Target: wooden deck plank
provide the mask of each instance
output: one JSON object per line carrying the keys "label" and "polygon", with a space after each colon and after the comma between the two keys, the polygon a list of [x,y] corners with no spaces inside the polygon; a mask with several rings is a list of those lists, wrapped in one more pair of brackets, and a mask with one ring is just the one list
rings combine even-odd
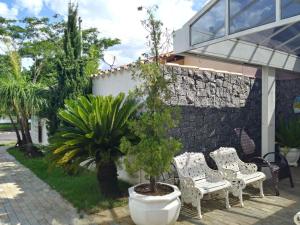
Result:
{"label": "wooden deck plank", "polygon": [[247,190],[244,199],[245,208],[239,207],[238,199],[231,196],[230,201],[232,208],[227,210],[223,208],[222,209],[224,201],[220,200],[210,200],[204,201],[202,205],[203,211],[203,219],[199,220],[195,217],[197,216],[196,211],[189,209],[189,213],[183,208],[180,219],[176,224],[177,225],[206,224],[205,225],[250,225],[293,225],[293,217],[300,209],[300,168],[292,168],[293,175],[295,186],[295,188],[291,188],[288,179],[280,181],[280,196],[274,196],[272,188],[270,188],[270,183],[266,182],[265,187],[265,192],[266,196],[263,198],[258,197],[258,194],[253,189]]}

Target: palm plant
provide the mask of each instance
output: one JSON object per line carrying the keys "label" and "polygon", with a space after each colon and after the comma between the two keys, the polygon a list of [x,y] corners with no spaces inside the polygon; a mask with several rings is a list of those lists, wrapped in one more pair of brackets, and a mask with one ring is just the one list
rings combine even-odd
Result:
{"label": "palm plant", "polygon": [[[18,144],[23,146],[27,154],[33,156],[40,155],[33,146],[30,131],[28,120],[32,114],[38,112],[42,107],[46,105],[45,94],[46,90],[44,86],[40,84],[34,83],[28,79],[25,73],[21,69],[21,60],[16,48],[10,39],[1,39],[7,48],[6,53],[5,59],[7,69],[1,70],[0,79],[0,99],[1,109],[2,113],[6,115],[10,118],[12,123],[15,128],[16,135],[18,139]],[[16,127],[17,127],[13,120],[13,117],[16,118],[16,122],[19,124],[21,135]]]}
{"label": "palm plant", "polygon": [[50,138],[50,147],[52,150],[52,158],[56,164],[72,170],[79,168],[80,164],[84,161],[87,166],[93,163],[96,165],[97,177],[102,193],[107,196],[115,196],[119,194],[119,190],[117,180],[117,171],[116,162],[122,154],[119,149],[120,141],[122,137],[133,138],[132,134],[128,128],[128,120],[135,116],[139,105],[134,99],[129,97],[125,98],[125,94],[122,93],[115,97],[109,96],[91,96],[93,95],[79,97],[77,100],[66,100],[65,108],[59,111],[59,117],[64,123],[63,127]]}
{"label": "palm plant", "polygon": [[285,121],[286,120],[282,119],[280,120],[277,128],[276,135],[277,142],[283,147],[296,148],[300,147],[300,120],[296,118]]}

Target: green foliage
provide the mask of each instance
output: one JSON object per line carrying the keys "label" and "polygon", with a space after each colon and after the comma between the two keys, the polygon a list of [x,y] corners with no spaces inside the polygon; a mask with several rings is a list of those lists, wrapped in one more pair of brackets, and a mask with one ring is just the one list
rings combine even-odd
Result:
{"label": "green foliage", "polygon": [[51,90],[50,106],[46,113],[49,120],[49,132],[52,136],[58,128],[60,124],[60,120],[57,116],[58,109],[62,108],[66,99],[75,99],[79,96],[89,94],[91,93],[91,84],[90,75],[95,74],[99,67],[99,61],[102,56],[104,50],[109,47],[120,42],[118,39],[99,38],[99,34],[97,30],[93,28],[81,31],[81,20],[78,16],[78,7],[70,3],[69,8],[68,20],[64,31],[63,44],[63,54],[59,58],[56,65],[57,71],[57,85],[52,87]]}
{"label": "green foliage", "polygon": [[130,123],[130,128],[139,139],[140,141],[136,144],[125,138],[122,141],[121,148],[128,156],[125,162],[127,169],[131,172],[135,172],[141,169],[149,175],[153,177],[159,176],[162,172],[168,171],[170,167],[170,163],[175,155],[181,147],[180,141],[168,136],[169,129],[173,128],[177,125],[172,117],[171,108],[167,108],[159,112],[150,113],[144,112],[138,120],[135,120]]}
{"label": "green foliage", "polygon": [[177,126],[179,119],[178,109],[166,104],[170,98],[170,91],[168,87],[173,78],[168,78],[164,76],[159,64],[159,52],[161,44],[161,31],[162,23],[155,19],[154,13],[157,7],[147,9],[148,18],[142,22],[149,34],[148,38],[151,47],[152,61],[145,64],[139,62],[137,69],[133,75],[137,79],[144,82],[135,90],[135,95],[145,101],[143,107],[144,111],[139,118],[130,122],[130,129],[138,139],[138,141],[132,141],[125,137],[122,140],[120,148],[126,155],[125,163],[128,170],[132,172],[137,171],[141,169],[147,173],[150,177],[150,187],[151,191],[156,191],[156,185],[155,177],[169,170],[171,163],[175,154],[181,149],[181,145],[180,141],[173,138],[169,135],[169,131]]}
{"label": "green foliage", "polygon": [[[68,19],[66,23],[63,17],[56,15],[50,18],[46,17],[28,17],[18,20],[13,20],[0,17],[0,41],[5,41],[9,40],[15,45],[9,52],[17,52],[20,58],[26,58],[32,60],[33,64],[28,69],[22,68],[22,76],[33,83],[39,83],[50,88],[49,94],[47,99],[49,108],[46,107],[39,111],[39,115],[47,117],[50,122],[50,133],[53,134],[59,125],[60,122],[56,115],[59,108],[63,107],[64,99],[73,98],[91,92],[91,83],[89,79],[90,75],[97,73],[103,53],[107,48],[120,43],[119,39],[102,38],[96,28],[89,28],[82,31],[78,24],[77,11],[77,7],[70,3]],[[9,55],[0,55],[0,76],[11,74],[15,74],[10,64]],[[7,52],[6,48],[0,50]]]}
{"label": "green foliage", "polygon": [[[55,189],[58,192],[78,209],[90,212],[96,211],[99,208],[104,209],[122,206],[126,204],[126,198],[122,199],[110,199],[103,196],[98,187],[98,184],[95,178],[95,172],[85,171],[75,176],[71,176],[66,173],[62,168],[56,167],[50,167],[50,162],[47,157],[41,158],[36,158],[32,159],[27,157],[17,148],[12,148],[7,151],[12,155],[22,164],[28,168],[42,180],[49,184],[51,188]],[[119,185],[123,193],[127,192],[127,190],[129,185],[123,182],[119,182]]]}
{"label": "green foliage", "polygon": [[133,117],[139,105],[132,98],[125,98],[125,94],[120,94],[116,97],[109,96],[105,97],[100,96],[96,97],[95,96],[81,97],[76,100],[67,100],[66,102],[65,109],[59,111],[59,118],[64,121],[66,125],[50,139],[51,146],[54,161],[59,165],[72,169],[77,168],[82,161],[89,160],[89,163],[96,162],[97,165],[109,160],[117,160],[121,154],[119,147],[121,138],[126,136],[130,139],[131,132],[129,132],[127,123],[129,119]]}
{"label": "green foliage", "polygon": [[14,129],[11,123],[1,123],[0,126],[0,132],[3,131],[7,132],[8,131],[14,131]]}
{"label": "green foliage", "polygon": [[155,5],[152,7],[147,9],[147,17],[146,19],[142,21],[142,24],[146,30],[149,34],[148,38],[149,40],[149,45],[151,50],[150,54],[152,54],[149,56],[154,57],[155,62],[159,62],[159,51],[162,47],[161,43],[162,41],[162,33],[163,35],[162,29],[163,23],[155,18],[155,14],[158,7],[159,6]]}
{"label": "green foliage", "polygon": [[[22,139],[17,128],[17,124],[12,124],[15,126],[15,130],[18,140],[18,144],[23,144],[28,146],[28,152],[33,150],[29,147],[32,142],[28,120],[32,114],[37,112],[46,105],[45,94],[47,91],[43,85],[35,83],[28,79],[25,73],[21,70],[21,66],[20,57],[18,51],[12,50],[14,43],[8,42],[10,41],[5,41],[7,49],[5,60],[7,62],[6,67],[9,69],[2,70],[3,74],[0,74],[0,96],[2,96],[0,100],[0,109],[1,113],[11,118],[16,117],[20,129],[22,134]],[[29,153],[32,154],[33,152]]]}
{"label": "green foliage", "polygon": [[121,149],[127,156],[125,162],[127,168],[131,173],[142,169],[153,179],[169,169],[174,156],[181,148],[181,142],[169,136],[169,131],[177,126],[179,119],[178,109],[174,107],[166,105],[165,101],[169,98],[167,86],[168,82],[161,73],[159,65],[155,63],[144,64],[139,66],[140,72],[138,76],[141,80],[141,78],[146,82],[135,92],[139,96],[145,96],[144,111],[138,119],[130,122],[130,130],[138,137],[139,141],[137,142],[130,140],[125,137],[122,140],[121,145]]}
{"label": "green foliage", "polygon": [[18,111],[14,113],[17,114],[21,111],[26,114],[27,118],[33,113],[41,109],[46,103],[46,98],[45,100],[46,93],[46,89],[42,85],[29,82],[25,80],[19,79],[21,80],[6,79],[2,78],[4,79],[0,79],[0,96],[2,96],[0,101],[3,107],[9,109],[13,107]]}
{"label": "green foliage", "polygon": [[283,147],[297,148],[300,147],[300,121],[298,118],[294,118],[286,121],[283,119],[280,120],[277,128],[276,135],[277,142]]}

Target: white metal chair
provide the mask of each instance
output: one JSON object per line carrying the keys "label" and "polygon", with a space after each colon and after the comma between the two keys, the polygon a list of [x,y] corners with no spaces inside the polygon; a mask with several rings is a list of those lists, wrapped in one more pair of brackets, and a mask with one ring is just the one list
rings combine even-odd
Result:
{"label": "white metal chair", "polygon": [[230,208],[228,196],[229,192],[230,182],[224,180],[222,175],[220,172],[213,170],[209,168],[202,153],[184,153],[174,158],[175,164],[178,174],[180,182],[180,187],[182,194],[182,203],[192,204],[192,206],[197,207],[198,215],[200,219],[202,218],[201,211],[201,200],[205,194],[220,191],[225,196],[226,202],[226,208]]}
{"label": "white metal chair", "polygon": [[264,198],[263,187],[263,182],[266,177],[264,173],[257,171],[257,166],[252,163],[245,163],[241,161],[237,154],[236,150],[233,148],[226,148],[222,147],[217,150],[210,153],[210,155],[215,161],[219,171],[222,172],[225,179],[231,182],[231,191],[234,196],[239,197],[240,203],[242,207],[244,207],[243,200],[243,190],[246,186],[246,185],[250,184],[255,187],[260,189],[260,196]]}

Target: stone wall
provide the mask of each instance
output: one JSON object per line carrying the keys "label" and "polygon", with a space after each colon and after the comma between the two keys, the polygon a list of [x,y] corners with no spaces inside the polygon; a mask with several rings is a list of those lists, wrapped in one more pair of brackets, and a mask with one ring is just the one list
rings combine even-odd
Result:
{"label": "stone wall", "polygon": [[300,79],[295,79],[293,80],[278,80],[276,84],[276,118],[277,122],[282,116],[283,118],[296,117],[294,116],[300,117],[300,114],[294,114],[293,108],[293,104],[296,97],[300,95]]}
{"label": "stone wall", "polygon": [[[260,152],[261,140],[261,79],[248,77],[238,74],[230,74],[225,72],[221,72],[202,70],[198,68],[186,68],[174,66],[164,66],[164,74],[167,76],[174,76],[177,80],[171,85],[172,93],[171,104],[180,106],[182,116],[180,126],[172,131],[172,135],[180,138],[183,143],[184,147],[183,151],[211,151],[223,146],[231,146],[239,148],[238,141],[234,132],[234,128],[244,127],[255,142],[257,147],[257,151]],[[293,116],[292,107],[294,97],[300,94],[300,80],[282,80],[277,82],[277,109],[278,115]]]}

